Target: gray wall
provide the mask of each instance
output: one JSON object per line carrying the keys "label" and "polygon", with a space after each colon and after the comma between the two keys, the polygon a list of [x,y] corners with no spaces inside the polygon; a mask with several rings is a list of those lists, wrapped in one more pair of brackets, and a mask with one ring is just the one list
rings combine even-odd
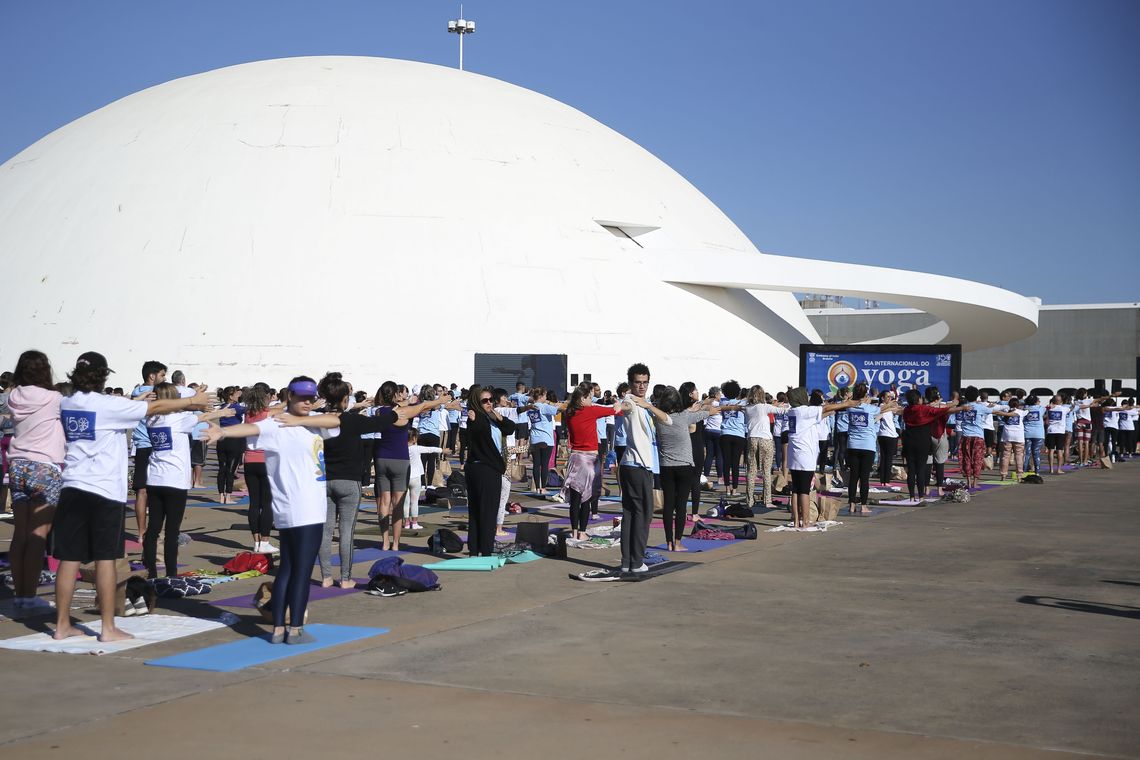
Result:
{"label": "gray wall", "polygon": [[[968,352],[963,355],[963,378],[1019,378],[1044,380],[1052,378],[1134,378],[1136,373],[1136,357],[1140,355],[1140,305],[1109,309],[1052,309],[1040,311],[1038,331],[1030,338],[1001,347]],[[882,314],[866,311],[854,314],[809,315],[809,319],[825,342],[839,344],[863,341],[922,328],[933,323],[935,318],[922,313]]]}

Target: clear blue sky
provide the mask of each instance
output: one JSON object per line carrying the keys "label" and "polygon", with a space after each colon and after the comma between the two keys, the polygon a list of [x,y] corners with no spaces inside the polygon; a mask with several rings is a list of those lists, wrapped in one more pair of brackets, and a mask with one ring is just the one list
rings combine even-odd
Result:
{"label": "clear blue sky", "polygon": [[[978,279],[1057,303],[1140,301],[1135,269],[1140,259],[1140,2],[1133,0],[795,0],[772,2],[596,0],[556,3],[527,0],[485,0],[465,3],[465,11],[479,26],[466,48],[467,69],[528,87],[579,108],[654,152],[711,197],[765,252],[910,268]],[[330,54],[376,55],[456,65],[458,40],[444,31],[459,4],[434,0],[1,0],[0,16],[0,162],[78,116],[143,88],[175,78],[241,62],[288,56]],[[1123,266],[1125,276],[1104,276]]]}

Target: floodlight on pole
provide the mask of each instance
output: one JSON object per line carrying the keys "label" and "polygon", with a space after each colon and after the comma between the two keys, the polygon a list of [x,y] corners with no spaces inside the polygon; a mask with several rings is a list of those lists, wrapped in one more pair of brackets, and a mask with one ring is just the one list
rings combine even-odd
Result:
{"label": "floodlight on pole", "polygon": [[461,5],[460,16],[459,20],[448,20],[448,33],[456,33],[459,37],[459,69],[463,71],[463,39],[466,34],[473,34],[476,30],[475,21],[462,18],[463,11]]}

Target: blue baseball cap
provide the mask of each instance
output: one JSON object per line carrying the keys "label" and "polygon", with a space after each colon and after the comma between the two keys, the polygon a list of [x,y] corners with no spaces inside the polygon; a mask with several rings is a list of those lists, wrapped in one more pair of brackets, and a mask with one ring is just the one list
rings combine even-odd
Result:
{"label": "blue baseball cap", "polygon": [[308,380],[302,381],[296,381],[289,384],[288,389],[292,395],[299,396],[318,397],[318,387],[316,383]]}

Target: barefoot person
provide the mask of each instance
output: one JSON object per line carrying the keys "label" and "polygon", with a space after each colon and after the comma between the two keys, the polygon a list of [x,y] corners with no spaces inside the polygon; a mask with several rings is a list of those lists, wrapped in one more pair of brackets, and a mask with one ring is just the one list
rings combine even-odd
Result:
{"label": "barefoot person", "polygon": [[96,585],[102,621],[100,642],[132,638],[130,634],[116,628],[114,621],[115,597],[117,581],[115,561],[124,556],[124,519],[127,490],[127,433],[147,417],[195,408],[206,409],[210,400],[201,392],[190,398],[143,401],[126,399],[101,392],[111,371],[104,356],[95,352],[86,352],[79,357],[70,378],[75,393],[61,400],[61,415],[66,443],[66,452],[60,500],[53,526],[55,558],[60,561],[56,579],[57,625],[54,638],[61,639],[86,633],[71,623],[70,610],[80,563],[95,561]]}
{"label": "barefoot person", "polygon": [[[322,539],[327,511],[326,473],[323,429],[331,436],[340,428],[329,429],[328,415],[309,417],[318,396],[318,385],[311,377],[299,376],[290,381],[286,395],[286,413],[276,417],[269,417],[255,424],[245,423],[223,427],[211,426],[204,435],[207,442],[212,443],[231,438],[252,439],[253,448],[264,449],[272,494],[272,510],[280,541],[280,563],[272,590],[271,603],[274,628],[270,641],[274,644],[304,644],[316,640],[302,628],[309,598],[310,580]],[[286,607],[289,612],[289,628],[285,626]]]}

